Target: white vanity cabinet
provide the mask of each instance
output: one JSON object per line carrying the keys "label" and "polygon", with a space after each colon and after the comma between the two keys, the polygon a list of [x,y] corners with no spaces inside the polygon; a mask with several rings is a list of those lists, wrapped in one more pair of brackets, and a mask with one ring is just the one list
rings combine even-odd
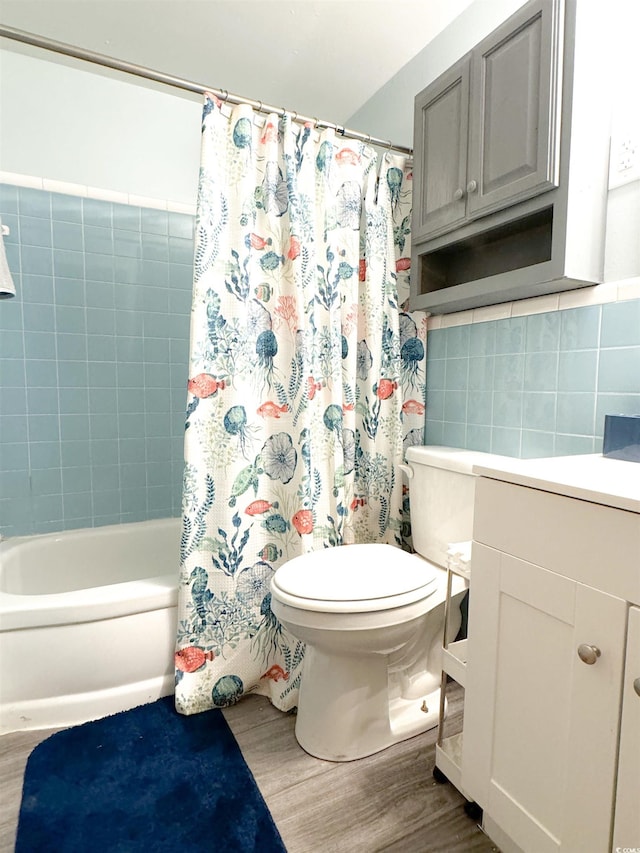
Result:
{"label": "white vanity cabinet", "polygon": [[474,584],[470,601],[468,658],[461,782],[465,792],[484,809],[484,828],[505,853],[558,851],[598,853],[640,846],[640,681],[640,533],[640,465],[594,456],[515,461],[509,470],[477,469],[473,554]]}

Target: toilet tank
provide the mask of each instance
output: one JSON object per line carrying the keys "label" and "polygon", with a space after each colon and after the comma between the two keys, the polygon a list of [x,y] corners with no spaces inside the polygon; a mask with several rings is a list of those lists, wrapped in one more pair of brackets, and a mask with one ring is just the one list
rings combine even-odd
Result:
{"label": "toilet tank", "polygon": [[472,540],[474,500],[476,476],[471,472],[475,464],[489,464],[503,457],[481,452],[434,446],[412,446],[406,450],[406,460],[413,473],[410,482],[410,507],[413,545],[417,553],[440,566],[445,567],[447,562],[447,550],[450,543]]}

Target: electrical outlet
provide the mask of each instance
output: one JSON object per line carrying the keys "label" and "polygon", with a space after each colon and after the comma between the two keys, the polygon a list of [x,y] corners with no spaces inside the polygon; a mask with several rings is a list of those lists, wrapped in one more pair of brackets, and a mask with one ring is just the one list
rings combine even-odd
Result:
{"label": "electrical outlet", "polygon": [[611,141],[609,183],[609,188],[612,189],[640,179],[640,154],[638,138],[632,135],[621,135],[616,138],[614,136]]}
{"label": "electrical outlet", "polygon": [[617,168],[618,172],[623,172],[633,168],[636,155],[636,149],[634,141],[630,137],[621,142],[619,149]]}

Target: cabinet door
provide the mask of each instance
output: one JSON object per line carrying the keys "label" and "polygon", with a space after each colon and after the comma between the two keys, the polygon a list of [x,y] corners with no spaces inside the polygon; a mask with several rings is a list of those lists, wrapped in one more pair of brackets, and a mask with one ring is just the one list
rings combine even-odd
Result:
{"label": "cabinet door", "polygon": [[[627,609],[624,601],[474,542],[472,590],[470,600],[468,662],[461,784],[505,834],[526,853],[548,853],[552,851],[608,851],[612,824],[612,807],[615,782],[619,709]],[[602,652],[593,665],[584,664],[576,652],[581,643],[595,646]]]}
{"label": "cabinet door", "polygon": [[629,623],[621,721],[620,746],[613,849],[637,847],[640,839],[640,607],[631,607],[629,614]]}
{"label": "cabinet door", "polygon": [[414,121],[414,204],[413,241],[419,241],[436,232],[449,229],[464,220],[466,215],[466,201],[465,197],[468,133],[469,57],[466,57],[416,97]]}
{"label": "cabinet door", "polygon": [[473,51],[471,78],[469,160],[467,191],[469,216],[479,216],[537,194],[558,185],[559,77],[560,4],[552,0],[534,0],[496,30]]}

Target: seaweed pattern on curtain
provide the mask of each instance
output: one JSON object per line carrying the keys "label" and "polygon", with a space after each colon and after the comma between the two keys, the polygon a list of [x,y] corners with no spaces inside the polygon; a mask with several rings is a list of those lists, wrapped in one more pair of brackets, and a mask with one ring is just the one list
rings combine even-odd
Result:
{"label": "seaweed pattern on curtain", "polygon": [[374,148],[294,123],[289,115],[259,121],[247,105],[230,110],[211,96],[204,103],[197,221],[186,431],[176,669],[176,708],[186,714],[231,704],[248,690],[265,694],[283,711],[296,705],[304,647],[279,624],[271,611],[270,580],[278,566],[297,555],[321,548],[353,543],[384,542],[408,548],[408,496],[397,471],[405,446],[422,442],[424,419],[426,316],[401,310],[409,294],[411,189],[411,161],[386,153],[378,160]]}

